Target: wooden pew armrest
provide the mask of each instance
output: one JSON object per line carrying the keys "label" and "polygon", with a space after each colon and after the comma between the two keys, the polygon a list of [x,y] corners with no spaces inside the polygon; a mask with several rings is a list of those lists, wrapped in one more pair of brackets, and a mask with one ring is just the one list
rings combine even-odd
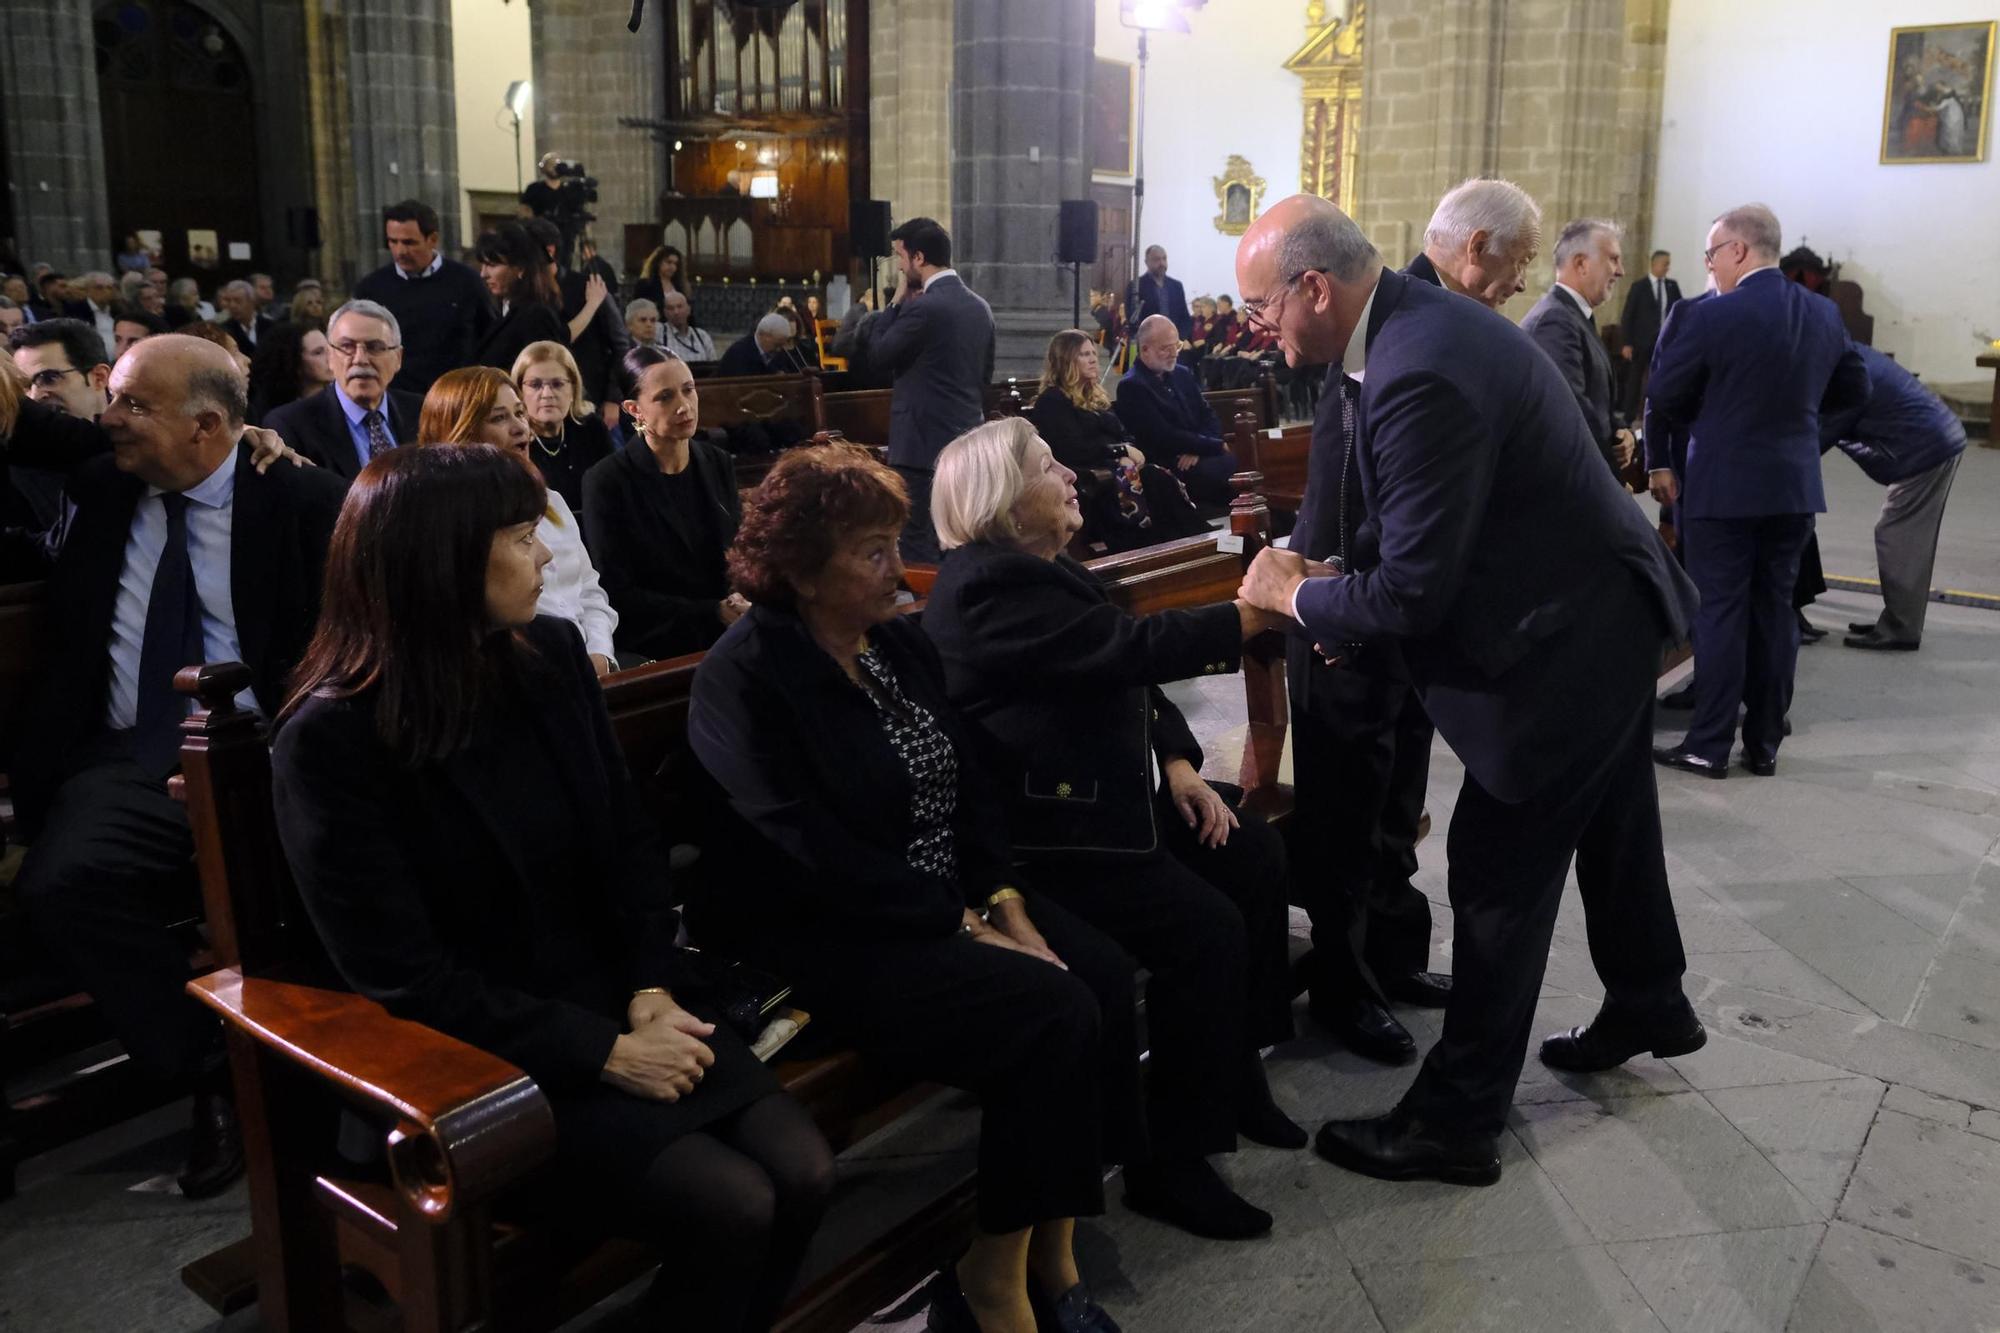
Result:
{"label": "wooden pew armrest", "polygon": [[521,1179],[552,1154],[555,1143],[554,1117],[543,1093],[525,1073],[495,1056],[418,1023],[395,1018],[377,1003],[350,993],[241,974],[228,967],[189,982],[188,993],[223,1018],[229,1028],[322,1085],[370,1119],[391,1125],[386,1147],[396,1186],[417,1214],[441,1224],[458,1208],[482,1203]]}

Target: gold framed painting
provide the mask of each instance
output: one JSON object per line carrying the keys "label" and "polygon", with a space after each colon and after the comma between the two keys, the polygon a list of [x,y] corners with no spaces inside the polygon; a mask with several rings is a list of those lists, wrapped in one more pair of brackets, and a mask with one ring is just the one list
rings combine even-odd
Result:
{"label": "gold framed painting", "polygon": [[1985,160],[1996,21],[1893,28],[1891,33],[1880,162],[1884,164],[1973,163]]}

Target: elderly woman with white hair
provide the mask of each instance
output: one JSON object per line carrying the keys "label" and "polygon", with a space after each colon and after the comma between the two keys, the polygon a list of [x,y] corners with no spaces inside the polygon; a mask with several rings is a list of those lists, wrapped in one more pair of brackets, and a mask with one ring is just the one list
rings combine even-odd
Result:
{"label": "elderly woman with white hair", "polygon": [[1138,618],[1113,605],[1094,574],[1062,553],[1081,522],[1071,473],[1024,419],[983,424],[946,446],[937,460],[931,511],[945,554],[922,621],[944,663],[949,697],[970,725],[985,764],[1006,796],[1009,841],[1047,897],[1112,937],[1148,970],[1150,1159],[1126,1168],[1127,1204],[1198,1234],[1227,1238],[1261,1234],[1270,1217],[1233,1193],[1206,1159],[1235,1147],[1238,1134],[1273,1147],[1302,1148],[1307,1137],[1273,1102],[1258,1051],[1291,1038],[1285,855],[1276,832],[1199,775],[1203,752],[1160,684],[1237,670],[1244,640],[1279,622],[1241,601]]}

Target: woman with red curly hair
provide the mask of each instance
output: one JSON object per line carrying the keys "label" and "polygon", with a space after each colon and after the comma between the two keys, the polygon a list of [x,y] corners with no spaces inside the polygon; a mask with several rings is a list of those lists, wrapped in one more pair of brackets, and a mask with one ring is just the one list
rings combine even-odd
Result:
{"label": "woman with red curly hair", "polygon": [[971,1090],[982,1102],[977,1239],[933,1290],[932,1330],[1116,1329],[1079,1279],[1071,1243],[1075,1216],[1102,1212],[1102,1160],[1140,1150],[1133,961],[1103,935],[1040,896],[1014,873],[1000,806],[979,772],[965,725],[948,702],[938,656],[912,618],[900,615],[898,539],[909,507],[901,477],[855,445],[827,445],[789,451],[749,499],[729,560],[731,578],[752,604],[708,652],[696,677],[688,726],[691,744],[741,820],[714,848],[728,869],[706,876],[687,904],[696,939],[768,966],[792,982],[807,1009],[842,1041],[910,1076]]}

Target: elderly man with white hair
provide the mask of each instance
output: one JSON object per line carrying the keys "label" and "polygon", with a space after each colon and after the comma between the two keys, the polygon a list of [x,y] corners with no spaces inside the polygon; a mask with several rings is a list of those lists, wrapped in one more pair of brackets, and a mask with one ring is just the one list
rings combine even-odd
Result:
{"label": "elderly man with white hair", "polygon": [[272,410],[263,423],[308,459],[348,479],[355,478],[373,457],[401,445],[416,442],[422,398],[389,387],[403,367],[404,347],[401,325],[392,310],[371,300],[353,299],[336,309],[327,326],[328,359],[334,380],[322,390]]}
{"label": "elderly man with white hair", "polygon": [[1474,178],[1460,183],[1442,197],[1426,229],[1424,250],[1403,271],[1408,275],[1472,298],[1496,310],[1525,288],[1525,274],[1539,251],[1541,239],[1541,208],[1520,186],[1504,179]]}
{"label": "elderly man with white hair", "polygon": [[1156,464],[1173,470],[1195,502],[1226,506],[1234,496],[1229,482],[1237,465],[1225,447],[1222,427],[1191,368],[1179,364],[1180,332],[1167,315],[1153,314],[1139,323],[1136,362],[1119,383],[1113,410],[1144,454]]}
{"label": "elderly man with white hair", "polygon": [[717,373],[721,376],[745,376],[796,373],[802,365],[786,353],[794,333],[794,326],[786,316],[773,312],[761,317],[752,331],[736,341],[726,350],[718,363]]}
{"label": "elderly man with white hair", "polygon": [[219,324],[234,339],[245,356],[252,355],[259,340],[274,326],[274,321],[259,312],[254,288],[247,281],[237,280],[224,284],[218,291],[216,301],[225,317]]}
{"label": "elderly man with white hair", "polygon": [[1594,319],[1594,310],[1608,298],[1612,286],[1623,274],[1620,227],[1614,222],[1598,218],[1581,218],[1565,224],[1554,251],[1556,281],[1520,324],[1552,360],[1570,387],[1593,437],[1615,474],[1631,464],[1636,452],[1635,438],[1620,410],[1614,407],[1615,369]]}

